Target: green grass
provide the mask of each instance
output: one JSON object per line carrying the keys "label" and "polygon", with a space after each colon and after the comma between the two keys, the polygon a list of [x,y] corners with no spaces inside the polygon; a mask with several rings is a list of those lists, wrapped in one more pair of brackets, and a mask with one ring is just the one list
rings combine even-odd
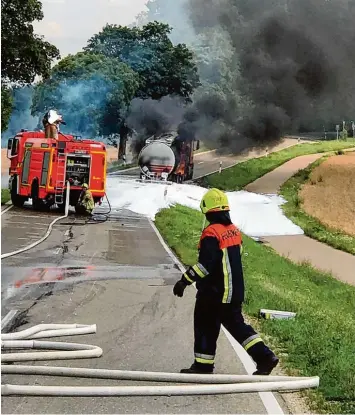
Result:
{"label": "green grass", "polygon": [[[309,399],[312,410],[324,413],[355,413],[355,382],[354,361],[355,327],[355,287],[343,283],[335,279],[330,275],[317,271],[308,265],[297,265],[278,255],[270,248],[263,246],[244,235],[244,245],[243,260],[245,275],[247,297],[244,309],[249,316],[256,319],[260,308],[278,309],[296,312],[297,318],[290,320],[260,320],[258,327],[264,335],[269,337],[277,353],[283,352],[282,365],[288,373],[309,376],[318,375],[320,379],[320,389],[305,392]],[[178,205],[172,208],[160,211],[156,217],[156,224],[163,237],[180,258],[185,265],[195,264],[197,257],[197,244],[202,224],[202,214],[192,209]]]}
{"label": "green grass", "polygon": [[347,141],[332,141],[300,144],[262,157],[253,159],[240,163],[233,167],[223,170],[221,174],[217,173],[207,176],[198,182],[206,187],[216,187],[222,190],[240,190],[245,186],[289,160],[295,157],[303,155],[339,150],[355,146],[355,140],[350,139]]}
{"label": "green grass", "polygon": [[2,205],[7,203],[10,200],[11,196],[10,198],[10,193],[8,189],[1,189],[1,203]]}
{"label": "green grass", "polygon": [[313,169],[323,162],[326,158],[322,158],[313,163],[305,169],[301,170],[282,185],[280,193],[288,202],[281,206],[285,214],[291,221],[301,227],[306,235],[329,245],[335,248],[355,255],[355,237],[348,235],[341,231],[327,226],[321,223],[320,221],[304,212],[301,207],[302,201],[299,196],[302,185],[310,180],[310,175]]}

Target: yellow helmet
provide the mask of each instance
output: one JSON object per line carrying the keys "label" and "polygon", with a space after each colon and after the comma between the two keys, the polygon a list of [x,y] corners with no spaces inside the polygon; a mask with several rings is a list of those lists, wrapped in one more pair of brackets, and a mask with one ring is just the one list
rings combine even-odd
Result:
{"label": "yellow helmet", "polygon": [[229,205],[228,198],[224,192],[216,188],[212,188],[206,192],[201,201],[200,206],[201,212],[204,214],[211,212],[228,211],[230,210]]}
{"label": "yellow helmet", "polygon": [[84,183],[83,182],[82,187],[88,189],[88,184]]}

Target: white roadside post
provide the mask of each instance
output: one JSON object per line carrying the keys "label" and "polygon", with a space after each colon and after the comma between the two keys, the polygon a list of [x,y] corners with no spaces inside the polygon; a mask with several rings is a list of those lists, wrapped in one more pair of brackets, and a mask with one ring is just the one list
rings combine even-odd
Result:
{"label": "white roadside post", "polygon": [[222,168],[222,161],[220,161],[219,164],[219,174],[221,174]]}
{"label": "white roadside post", "polygon": [[337,140],[339,140],[339,131],[340,125],[337,124],[336,127],[337,136]]}
{"label": "white roadside post", "polygon": [[355,124],[353,121],[352,124],[352,128],[353,134],[353,138],[355,138]]}

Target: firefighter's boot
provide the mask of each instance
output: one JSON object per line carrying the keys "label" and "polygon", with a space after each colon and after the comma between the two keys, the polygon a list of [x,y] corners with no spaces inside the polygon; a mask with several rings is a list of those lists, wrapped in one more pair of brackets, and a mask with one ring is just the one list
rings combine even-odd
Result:
{"label": "firefighter's boot", "polygon": [[181,370],[180,373],[191,374],[212,374],[214,370],[214,365],[212,364],[203,364],[196,362],[194,362],[191,366],[190,368],[184,369]]}
{"label": "firefighter's boot", "polygon": [[267,356],[262,360],[257,363],[257,370],[252,374],[255,375],[269,375],[279,362],[279,359],[273,354]]}
{"label": "firefighter's boot", "polygon": [[272,371],[277,365],[279,361],[277,357],[264,343],[263,341],[258,342],[247,350],[248,353],[256,363],[256,370],[252,375],[269,375]]}

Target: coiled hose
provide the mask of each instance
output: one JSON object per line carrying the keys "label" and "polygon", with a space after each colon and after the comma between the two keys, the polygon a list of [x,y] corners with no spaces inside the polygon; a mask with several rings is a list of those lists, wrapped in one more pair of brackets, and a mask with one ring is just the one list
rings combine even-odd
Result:
{"label": "coiled hose", "polygon": [[[208,395],[254,392],[296,390],[319,387],[319,377],[260,376],[248,375],[205,375],[155,372],[133,371],[63,367],[13,365],[1,365],[2,374],[39,375],[124,380],[183,383],[186,385],[161,386],[36,386],[5,384],[1,386],[1,392],[3,396],[117,396],[155,396]],[[96,325],[63,324],[41,324],[20,332],[1,334],[1,349],[45,349],[58,350],[54,352],[47,351],[18,353],[2,353],[2,361],[7,363],[23,361],[56,360],[100,357],[103,352],[101,348],[91,345],[72,343],[37,341],[32,339],[96,333]]]}

